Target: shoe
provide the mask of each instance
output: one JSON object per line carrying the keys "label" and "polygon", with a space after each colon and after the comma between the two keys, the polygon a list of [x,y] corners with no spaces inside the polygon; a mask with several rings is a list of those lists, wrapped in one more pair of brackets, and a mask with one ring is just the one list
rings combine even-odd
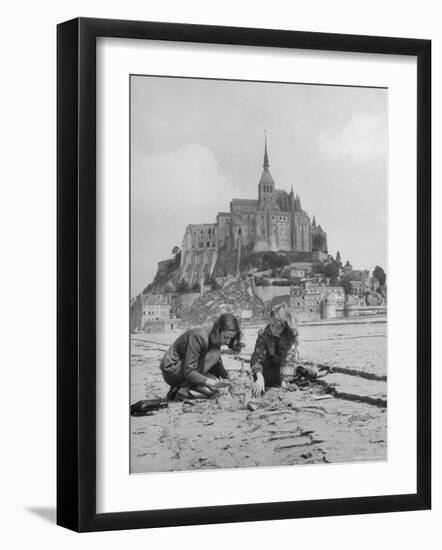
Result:
{"label": "shoe", "polygon": [[154,399],[141,400],[132,405],[131,406],[131,416],[145,416],[149,415],[154,411],[158,410],[162,408],[168,407],[168,403],[158,398]]}
{"label": "shoe", "polygon": [[180,387],[182,388],[178,388],[176,394],[175,392],[174,401],[183,401],[187,399],[189,399],[189,388],[185,387]]}
{"label": "shoe", "polygon": [[170,388],[166,396],[166,399],[169,401],[174,401],[177,391],[178,393],[179,387],[170,387]]}

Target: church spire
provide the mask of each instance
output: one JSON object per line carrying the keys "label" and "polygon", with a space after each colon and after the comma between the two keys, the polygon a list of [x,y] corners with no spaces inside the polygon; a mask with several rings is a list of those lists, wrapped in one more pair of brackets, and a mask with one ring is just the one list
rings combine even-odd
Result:
{"label": "church spire", "polygon": [[269,168],[269,164],[267,148],[267,140],[266,129],[265,132],[265,147],[263,168],[267,169]]}
{"label": "church spire", "polygon": [[270,206],[274,205],[275,201],[275,184],[271,175],[269,168],[269,164],[267,146],[267,136],[265,130],[265,143],[264,156],[263,169],[260,181],[258,186],[259,190],[259,202],[260,206]]}
{"label": "church spire", "polygon": [[294,210],[295,202],[293,189],[293,185],[292,184],[291,189],[289,196],[289,207],[290,211]]}

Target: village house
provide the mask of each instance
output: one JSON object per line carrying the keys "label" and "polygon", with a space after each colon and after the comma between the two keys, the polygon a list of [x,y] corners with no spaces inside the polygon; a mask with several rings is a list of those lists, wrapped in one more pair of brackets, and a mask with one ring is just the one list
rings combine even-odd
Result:
{"label": "village house", "polygon": [[163,332],[175,328],[176,321],[171,316],[171,310],[172,306],[170,296],[166,294],[140,294],[134,301],[131,306],[130,315],[130,324],[131,332],[143,332],[152,333]]}
{"label": "village house", "polygon": [[319,320],[321,315],[320,313],[321,307],[321,294],[319,286],[315,288],[311,287],[308,291],[305,288],[294,286],[291,289],[289,301],[290,307],[298,320],[302,321],[313,320]]}

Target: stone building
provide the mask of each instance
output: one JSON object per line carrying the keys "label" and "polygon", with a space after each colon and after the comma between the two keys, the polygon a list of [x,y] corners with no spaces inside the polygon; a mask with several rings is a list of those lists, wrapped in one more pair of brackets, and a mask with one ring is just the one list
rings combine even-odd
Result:
{"label": "stone building", "polygon": [[321,302],[322,296],[319,287],[314,289],[312,288],[308,291],[301,287],[292,287],[289,300],[290,307],[296,317],[300,321],[308,321],[319,320],[321,317]]}
{"label": "stone building", "polygon": [[345,265],[342,267],[342,271],[343,275],[348,275],[353,269],[353,267],[348,260],[347,260]]}
{"label": "stone building", "polygon": [[329,295],[333,294],[336,302],[337,309],[342,311],[345,303],[345,292],[343,287],[339,286],[328,286],[323,293],[323,298],[327,298]]}
{"label": "stone building", "polygon": [[180,271],[181,279],[191,285],[207,276],[212,276],[220,251],[237,252],[243,248],[255,252],[263,252],[267,251],[301,253],[311,259],[327,255],[327,235],[320,225],[317,225],[315,217],[311,220],[309,216],[302,208],[300,196],[293,191],[293,185],[290,192],[276,188],[276,184],[271,174],[266,139],[265,141],[263,169],[258,185],[257,199],[232,199],[229,212],[219,212],[216,217],[216,222],[208,224],[191,224],[187,226],[183,239]]}
{"label": "stone building", "polygon": [[172,306],[170,297],[168,295],[156,294],[140,294],[131,305],[130,316],[130,320],[131,332],[163,332],[174,328],[175,322],[170,316]]}
{"label": "stone building", "polygon": [[289,274],[290,278],[298,278],[296,279],[304,278],[306,275],[306,271],[305,269],[297,268],[290,268]]}
{"label": "stone building", "polygon": [[177,318],[182,318],[189,310],[192,306],[195,301],[200,297],[200,292],[186,292],[188,293],[178,294],[173,297],[173,307],[172,311],[173,311]]}

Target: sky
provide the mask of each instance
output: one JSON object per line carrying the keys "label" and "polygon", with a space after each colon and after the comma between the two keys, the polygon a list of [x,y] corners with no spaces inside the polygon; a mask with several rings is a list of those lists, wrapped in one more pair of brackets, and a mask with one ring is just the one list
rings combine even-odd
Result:
{"label": "sky", "polygon": [[302,207],[327,231],[329,253],[335,255],[339,249],[343,261],[349,260],[355,268],[374,270],[375,264],[386,268],[387,210],[387,111],[388,91],[383,89],[298,84],[215,80],[141,76],[131,76],[131,295],[136,296],[152,281],[159,261],[172,257],[172,247],[181,245],[186,226],[190,223],[215,223],[218,211],[229,211],[231,198],[257,198],[259,181],[262,171],[265,129],[267,136],[270,170],[277,187],[300,195]]}

